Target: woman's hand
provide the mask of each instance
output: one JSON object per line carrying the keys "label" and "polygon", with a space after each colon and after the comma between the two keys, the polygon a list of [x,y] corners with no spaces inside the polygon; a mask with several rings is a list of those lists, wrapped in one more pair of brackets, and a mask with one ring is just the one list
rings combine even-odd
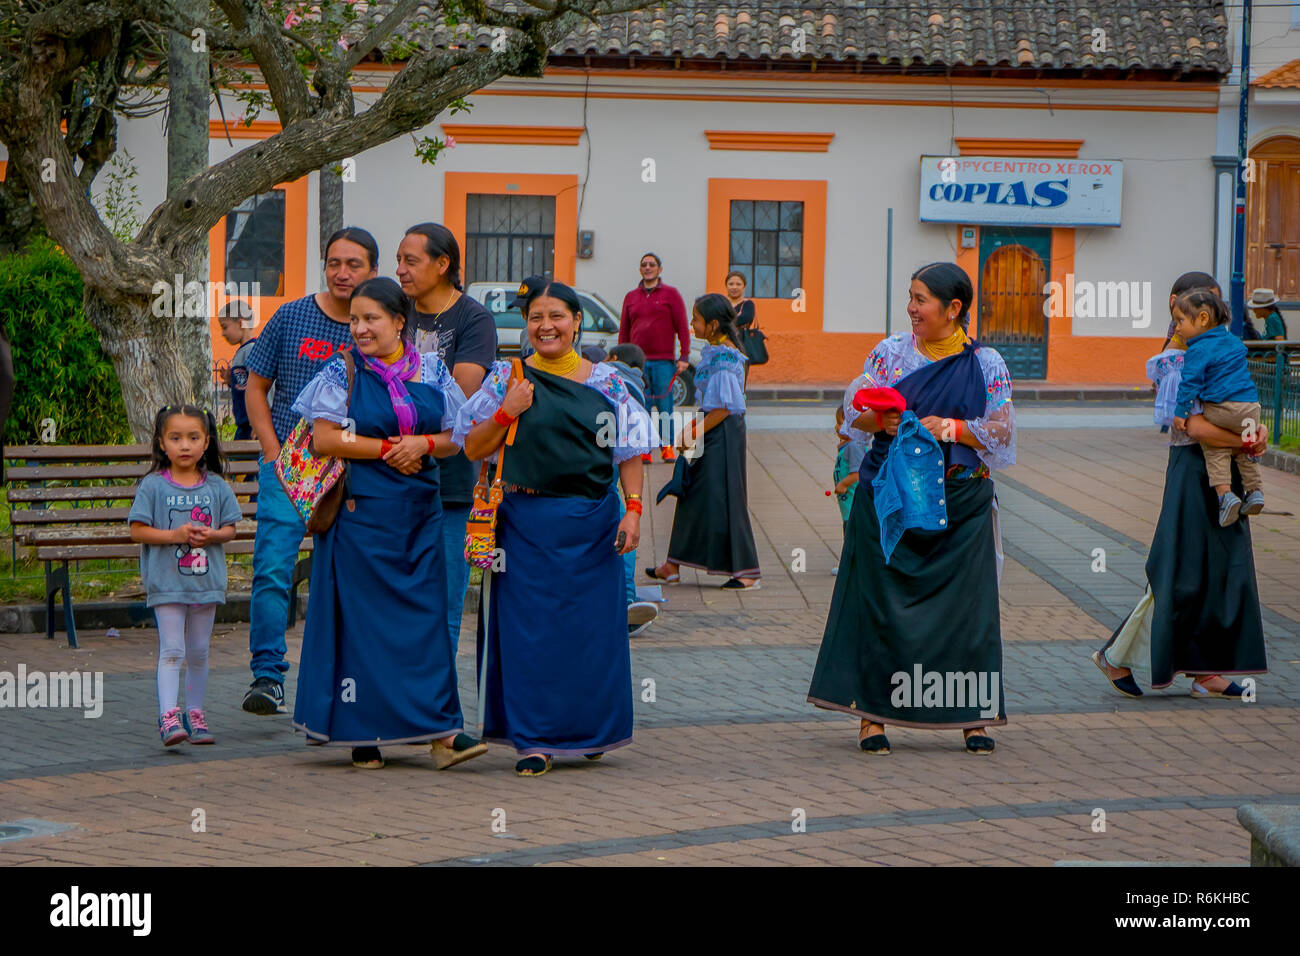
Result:
{"label": "woman's hand", "polygon": [[526,380],[512,382],[501,404],[501,410],[511,418],[517,418],[532,405],[534,385]]}
{"label": "woman's hand", "polygon": [[389,436],[388,440],[395,446],[382,458],[385,462],[403,474],[407,475],[417,473],[422,468],[422,460],[428,449],[428,444],[424,437],[419,435],[408,435],[406,436]]}
{"label": "woman's hand", "polygon": [[[618,532],[624,532],[626,536],[623,548],[617,552],[620,556],[635,550],[639,542],[640,514],[634,511],[628,511],[618,525]],[[617,546],[617,532],[614,544]]]}
{"label": "woman's hand", "polygon": [[901,419],[901,412],[895,411],[875,412],[878,426],[891,436],[896,436]]}

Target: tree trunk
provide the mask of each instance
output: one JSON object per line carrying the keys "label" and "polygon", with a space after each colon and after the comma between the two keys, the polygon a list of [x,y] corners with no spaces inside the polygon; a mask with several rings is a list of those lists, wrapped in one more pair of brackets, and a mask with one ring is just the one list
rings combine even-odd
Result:
{"label": "tree trunk", "polygon": [[[194,41],[190,36],[173,32],[169,36],[168,58],[169,100],[167,133],[168,175],[168,196],[172,197],[185,181],[207,169],[209,164],[209,57],[206,50],[194,51]],[[192,379],[191,393],[200,404],[211,409],[213,401],[211,332],[208,316],[183,314],[176,317],[180,356]],[[186,257],[183,279],[186,283],[195,280],[205,284],[208,280],[208,260],[206,247],[199,247]],[[176,0],[175,6],[184,10],[198,23],[207,15],[207,0]]]}
{"label": "tree trunk", "polygon": [[319,237],[321,262],[325,260],[327,250],[326,246],[329,236],[343,227],[344,222],[343,205],[343,184],[338,163],[330,163],[321,169],[319,175]]}
{"label": "tree trunk", "polygon": [[155,414],[163,405],[195,401],[193,379],[186,364],[179,331],[180,323],[169,315],[154,316],[153,297],[145,296],[108,300],[87,287],[84,303],[86,316],[99,335],[104,352],[113,363],[119,379],[130,428],[137,442],[151,441]]}

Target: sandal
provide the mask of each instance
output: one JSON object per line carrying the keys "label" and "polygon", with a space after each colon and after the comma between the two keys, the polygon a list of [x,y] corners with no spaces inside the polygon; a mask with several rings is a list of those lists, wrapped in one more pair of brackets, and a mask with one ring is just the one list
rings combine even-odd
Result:
{"label": "sandal", "polygon": [[676,583],[680,581],[680,572],[667,576],[662,576],[658,574],[658,568],[654,567],[645,568],[645,573],[653,580],[669,583]]}
{"label": "sandal", "polygon": [[534,755],[518,760],[515,769],[518,776],[537,776],[547,773],[552,767],[552,758],[548,755]]}
{"label": "sandal", "polygon": [[748,591],[761,589],[761,582],[754,578],[752,584],[746,585],[740,578],[732,578],[720,586],[723,590],[744,590]]}
{"label": "sandal", "polygon": [[432,741],[430,745],[430,754],[437,770],[444,770],[485,753],[488,749],[486,744],[464,733],[456,734],[449,744],[442,739]]}
{"label": "sandal", "polygon": [[1198,699],[1218,698],[1235,699],[1242,699],[1245,689],[1234,681],[1229,681],[1228,686],[1221,691],[1210,690],[1194,680],[1192,685],[1191,696]]}
{"label": "sandal", "polygon": [[859,747],[862,751],[875,755],[889,755],[891,751],[887,736],[883,732],[882,724],[882,732],[866,736],[861,735],[868,727],[860,728]]}
{"label": "sandal", "polygon": [[994,751],[995,745],[994,739],[984,735],[972,734],[965,736],[965,748],[966,752],[979,755],[986,755]]}
{"label": "sandal", "polygon": [[1091,656],[1091,660],[1105,676],[1114,689],[1125,696],[1132,698],[1139,698],[1144,695],[1132,674],[1117,678],[1110,678],[1107,672],[1106,663],[1101,651],[1096,651]]}
{"label": "sandal", "polygon": [[593,761],[598,761],[604,756],[604,752],[598,752],[584,755],[586,760]]}
{"label": "sandal", "polygon": [[352,748],[352,765],[360,769],[380,769],[384,767],[385,763],[378,747],[369,746]]}

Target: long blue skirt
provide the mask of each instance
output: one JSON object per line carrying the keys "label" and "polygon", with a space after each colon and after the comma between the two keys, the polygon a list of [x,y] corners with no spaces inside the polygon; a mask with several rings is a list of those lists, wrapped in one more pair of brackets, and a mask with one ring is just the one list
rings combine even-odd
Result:
{"label": "long blue skirt", "polygon": [[463,730],[454,658],[446,623],[445,570],[441,536],[441,506],[436,496],[417,499],[355,497],[355,511],[344,505],[334,525],[326,533],[316,536],[293,722],[314,743],[357,746],[424,742]]}
{"label": "long blue skirt", "polygon": [[497,544],[504,554],[505,570],[485,574],[487,616],[486,641],[482,604],[479,619],[478,659],[486,741],[513,745],[521,754],[578,755],[608,751],[632,742],[633,708],[623,564],[614,547],[620,515],[616,496],[612,492],[599,500],[508,493],[498,509]]}

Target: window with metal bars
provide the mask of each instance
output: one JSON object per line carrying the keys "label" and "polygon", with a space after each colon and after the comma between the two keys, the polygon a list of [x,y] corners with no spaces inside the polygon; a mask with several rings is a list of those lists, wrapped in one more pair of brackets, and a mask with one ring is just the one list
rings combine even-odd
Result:
{"label": "window with metal bars", "polygon": [[258,283],[264,295],[283,295],[285,280],[285,243],[286,196],[284,190],[275,189],[252,197],[232,209],[226,218],[225,257],[225,282]]}
{"label": "window with metal bars", "polygon": [[802,286],[802,239],[804,203],[799,201],[731,200],[730,207],[729,269],[746,276],[748,296],[755,298],[787,298],[794,295],[794,290]]}
{"label": "window with metal bars", "polygon": [[517,283],[532,275],[552,275],[554,268],[555,226],[555,197],[506,194],[468,194],[466,204],[465,281]]}

